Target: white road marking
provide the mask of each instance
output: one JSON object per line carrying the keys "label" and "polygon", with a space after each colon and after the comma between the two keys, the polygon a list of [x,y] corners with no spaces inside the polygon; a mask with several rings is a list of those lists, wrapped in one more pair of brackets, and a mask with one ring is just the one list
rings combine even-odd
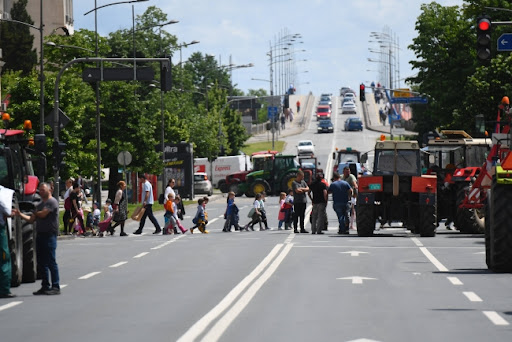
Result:
{"label": "white road marking", "polygon": [[447,277],[448,280],[454,285],[463,285],[463,283],[456,277]]}
{"label": "white road marking", "polygon": [[503,326],[508,326],[509,324],[505,319],[500,316],[497,312],[493,311],[483,311],[483,313],[493,324]]}
{"label": "white road marking", "polygon": [[156,250],[164,247],[172,243],[173,243],[183,237],[184,237],[184,235],[180,235],[162,244],[151,248],[151,250]]}
{"label": "white road marking", "polygon": [[79,279],[83,280],[88,279],[96,275],[102,273],[100,272],[92,272],[90,273],[78,278]]}
{"label": "white road marking", "polygon": [[60,284],[60,289],[62,289],[68,286],[67,284],[62,284],[61,286]]}
{"label": "white road marking", "polygon": [[424,246],[419,239],[415,237],[411,237],[411,239],[415,244],[415,245],[419,247],[423,247]]}
{"label": "white road marking", "polygon": [[351,254],[349,255],[353,257],[356,256],[356,257],[359,256],[361,254],[368,254],[368,252],[356,251],[349,251],[347,252],[338,252],[341,254]]}
{"label": "white road marking", "polygon": [[140,258],[150,253],[148,252],[143,252],[133,257],[134,258]]}
{"label": "white road marking", "polygon": [[485,251],[481,252],[473,253],[475,254],[481,254],[479,255],[483,254],[486,254],[486,252]]}
{"label": "white road marking", "polygon": [[273,274],[289,252],[293,246],[293,244],[287,244],[284,248],[267,269],[252,285],[242,296],[211,329],[202,339],[203,342],[218,341],[225,331],[245,308],[254,297],[259,290]]}
{"label": "white road marking", "polygon": [[335,278],[338,280],[351,280],[352,282],[352,284],[363,284],[363,281],[366,280],[378,280],[375,278],[363,277],[357,276],[353,276],[351,277]]}
{"label": "white road marking", "polygon": [[429,250],[425,247],[420,247],[420,249],[423,253],[440,272],[448,272],[448,269],[431,254]]}
{"label": "white road marking", "polygon": [[24,302],[20,301],[14,301],[12,302],[11,302],[7,304],[0,306],[0,311],[3,311],[18,305]]}
{"label": "white road marking", "polygon": [[419,272],[413,272],[412,274],[418,276],[422,274]]}
{"label": "white road marking", "polygon": [[347,342],[380,342],[380,341],[363,338],[358,339],[349,341]]}
{"label": "white road marking", "polygon": [[236,299],[249,285],[257,277],[262,273],[264,269],[272,260],[284,244],[277,244],[255,269],[247,276],[232,290],[212,309],[184,333],[178,340],[178,342],[184,342],[193,341],[206,330],[210,323],[219,317]]}
{"label": "white road marking", "polygon": [[209,224],[213,223],[219,219],[219,217],[215,218],[213,218],[213,219],[208,221]]}
{"label": "white road marking", "polygon": [[472,302],[480,302],[484,301],[475,293],[470,291],[462,293]]}
{"label": "white road marking", "polygon": [[123,261],[109,266],[111,268],[116,268],[123,265],[128,263],[127,261]]}

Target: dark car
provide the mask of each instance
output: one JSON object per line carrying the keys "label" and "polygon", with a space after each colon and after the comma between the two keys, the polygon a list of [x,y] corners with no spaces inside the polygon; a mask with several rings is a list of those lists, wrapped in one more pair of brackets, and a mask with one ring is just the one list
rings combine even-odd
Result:
{"label": "dark car", "polygon": [[331,133],[333,133],[333,124],[331,120],[330,119],[326,119],[324,120],[320,120],[318,123],[317,128],[317,132],[320,133],[326,132]]}
{"label": "dark car", "polygon": [[345,131],[362,131],[363,129],[363,125],[361,119],[357,117],[353,117],[349,118],[345,121],[344,128]]}

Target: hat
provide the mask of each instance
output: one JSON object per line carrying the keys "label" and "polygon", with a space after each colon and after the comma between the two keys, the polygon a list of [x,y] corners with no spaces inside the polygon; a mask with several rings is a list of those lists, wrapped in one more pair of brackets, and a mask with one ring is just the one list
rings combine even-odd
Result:
{"label": "hat", "polygon": [[112,200],[108,198],[107,200],[106,198],[106,203],[112,203]]}

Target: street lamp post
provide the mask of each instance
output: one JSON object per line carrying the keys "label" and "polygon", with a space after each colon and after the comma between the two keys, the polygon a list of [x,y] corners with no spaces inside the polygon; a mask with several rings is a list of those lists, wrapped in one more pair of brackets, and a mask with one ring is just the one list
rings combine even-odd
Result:
{"label": "street lamp post", "polygon": [[192,45],[200,43],[199,41],[195,40],[194,40],[189,43],[185,43],[177,46],[180,50],[180,67],[182,75],[181,76],[181,87],[183,90],[183,73],[182,56],[182,49],[183,47],[187,47],[190,45]]}
{"label": "street lamp post", "polygon": [[[101,149],[100,108],[100,81],[96,81],[95,84],[96,110],[96,131],[97,153],[97,179],[98,181],[96,195],[97,202],[101,205],[101,190],[102,192],[101,183]],[[99,55],[98,41],[97,14],[99,9],[119,4],[124,4],[140,2],[145,2],[149,0],[133,0],[123,1],[112,3],[106,4],[101,6],[97,6],[97,0],[95,0],[95,7],[91,10],[85,13],[84,12],[84,16],[90,13],[95,12],[95,55],[97,59]],[[96,66],[99,67],[99,62],[97,62]],[[56,180],[56,184],[59,184],[58,180]],[[59,186],[56,186],[57,191]]]}

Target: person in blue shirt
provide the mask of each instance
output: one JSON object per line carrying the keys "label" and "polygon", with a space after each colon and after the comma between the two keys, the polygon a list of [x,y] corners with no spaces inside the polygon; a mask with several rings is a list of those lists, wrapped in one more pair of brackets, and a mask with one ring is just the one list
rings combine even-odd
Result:
{"label": "person in blue shirt", "polygon": [[349,219],[350,200],[352,196],[352,188],[348,182],[341,180],[341,175],[337,172],[333,172],[333,182],[328,189],[328,193],[332,193],[333,203],[333,208],[336,213],[338,218],[339,226],[338,234],[349,234],[349,229],[348,225]]}

